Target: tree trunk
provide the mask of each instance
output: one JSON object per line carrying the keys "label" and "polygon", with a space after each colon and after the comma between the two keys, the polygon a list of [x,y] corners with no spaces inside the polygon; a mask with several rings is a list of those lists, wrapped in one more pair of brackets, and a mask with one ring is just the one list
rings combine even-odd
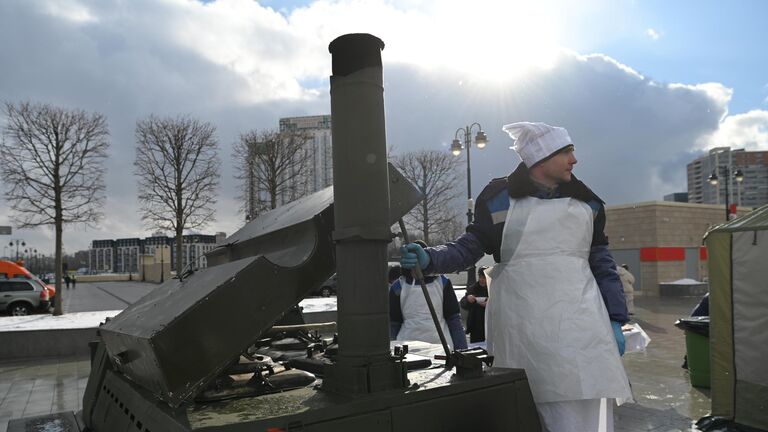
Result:
{"label": "tree trunk", "polygon": [[182,240],[183,227],[179,224],[178,224],[175,231],[176,239],[175,238],[176,258],[176,262],[177,276],[181,276],[183,268],[182,269],[183,255],[182,249],[183,247],[183,238]]}
{"label": "tree trunk", "polygon": [[269,192],[270,196],[270,208],[274,210],[277,206],[276,201],[277,203],[277,189],[276,185],[272,185],[270,188]]}
{"label": "tree trunk", "polygon": [[182,204],[183,186],[181,182],[181,171],[179,167],[179,162],[177,162],[176,185],[176,221],[175,225],[176,239],[176,251],[177,249],[176,258],[177,276],[182,278],[183,270],[182,266],[183,260],[182,250],[183,246],[183,241],[182,236],[184,227],[183,222],[183,216],[184,208]]}
{"label": "tree trunk", "polygon": [[422,169],[423,175],[423,182],[422,186],[423,188],[423,192],[425,196],[423,200],[422,199],[423,217],[422,223],[423,241],[429,246],[429,227],[428,200],[426,194],[427,189],[428,175],[426,169]]}
{"label": "tree trunk", "polygon": [[63,305],[64,293],[62,289],[63,267],[62,252],[63,216],[61,192],[58,186],[59,180],[58,175],[55,175],[54,208],[55,214],[54,218],[55,234],[55,281],[56,297],[53,315],[58,316],[63,315]]}

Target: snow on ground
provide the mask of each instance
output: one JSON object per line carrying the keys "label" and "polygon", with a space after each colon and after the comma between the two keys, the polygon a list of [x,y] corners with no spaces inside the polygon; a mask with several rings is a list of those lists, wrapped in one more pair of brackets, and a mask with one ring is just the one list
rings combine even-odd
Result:
{"label": "snow on ground", "polygon": [[[25,316],[0,316],[0,332],[64,329],[95,328],[107,318],[116,316],[122,310],[111,310],[109,311],[77,312],[67,313],[60,316],[54,316],[50,314],[40,314]],[[336,311],[336,296],[327,298],[311,298],[303,300],[300,305],[305,313]]]}
{"label": "snow on ground", "polygon": [[122,311],[119,310],[112,310],[108,311],[78,312],[69,313],[59,316],[54,316],[50,314],[44,314],[24,316],[9,316],[0,318],[0,332],[17,331],[49,330],[56,329],[73,329],[98,327],[100,323],[104,322],[106,318],[113,317]]}
{"label": "snow on ground", "polygon": [[[68,313],[60,316],[54,316],[50,314],[41,314],[17,317],[13,316],[0,316],[0,332],[63,329],[96,328],[109,317],[114,317],[122,310],[111,310],[109,311],[77,312]],[[336,296],[327,298],[307,298],[299,303],[305,313],[336,311]],[[455,290],[458,300],[464,295],[464,290]]]}
{"label": "snow on ground", "polygon": [[680,279],[675,281],[669,282],[661,282],[664,284],[685,285],[698,285],[703,283],[705,282],[698,281],[688,278],[683,278],[685,279]]}

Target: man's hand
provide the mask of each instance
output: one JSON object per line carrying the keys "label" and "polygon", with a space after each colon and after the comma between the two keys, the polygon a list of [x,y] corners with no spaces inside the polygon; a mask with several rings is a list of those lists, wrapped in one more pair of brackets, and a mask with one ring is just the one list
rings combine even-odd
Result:
{"label": "man's hand", "polygon": [[468,303],[475,303],[476,301],[476,297],[473,295],[470,294],[466,296],[466,298]]}
{"label": "man's hand", "polygon": [[422,247],[415,243],[410,243],[401,247],[400,251],[401,253],[400,263],[403,268],[410,269],[414,268],[418,262],[420,268],[424,269],[430,264],[430,257]]}
{"label": "man's hand", "polygon": [[621,324],[616,321],[611,321],[611,324],[614,334],[620,355],[623,356],[625,349],[625,339],[623,333],[621,329]]}

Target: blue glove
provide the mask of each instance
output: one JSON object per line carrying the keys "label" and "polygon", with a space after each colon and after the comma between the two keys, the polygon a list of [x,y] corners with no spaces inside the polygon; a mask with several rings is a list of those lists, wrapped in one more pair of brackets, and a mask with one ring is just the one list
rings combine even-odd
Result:
{"label": "blue glove", "polygon": [[620,355],[623,356],[625,349],[625,339],[623,333],[621,329],[621,324],[615,321],[611,321],[611,324],[614,334]]}
{"label": "blue glove", "polygon": [[419,266],[423,269],[427,267],[430,262],[430,258],[426,251],[419,245],[415,243],[410,243],[401,247],[400,250],[401,255],[400,262],[402,267],[408,269],[414,268],[418,262]]}

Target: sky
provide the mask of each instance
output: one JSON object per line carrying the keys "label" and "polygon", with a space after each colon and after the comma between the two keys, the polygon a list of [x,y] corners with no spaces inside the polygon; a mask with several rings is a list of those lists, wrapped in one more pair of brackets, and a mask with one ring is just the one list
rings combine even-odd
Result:
{"label": "sky", "polygon": [[[516,121],[540,121],[567,128],[575,144],[578,163],[574,172],[611,205],[657,200],[670,193],[687,190],[685,164],[719,145],[768,151],[768,56],[762,55],[768,32],[762,20],[768,13],[768,2],[601,0],[566,1],[326,0],[313,1],[185,0],[3,0],[0,7],[0,102],[33,101],[105,114],[110,128],[110,155],[107,161],[105,217],[98,227],[66,226],[63,241],[67,254],[87,248],[92,240],[148,236],[154,231],[140,222],[134,172],[136,122],[152,114],[163,116],[188,115],[215,125],[223,164],[215,222],[199,232],[235,232],[243,223],[232,159],[232,146],[240,134],[253,129],[277,128],[280,117],[329,114],[330,41],[345,33],[370,33],[382,39],[387,141],[396,153],[426,149],[447,151],[456,131],[477,121],[491,140],[485,150],[472,149],[473,196],[492,178],[508,175],[519,161],[501,127]],[[53,230],[42,228],[2,236],[3,245],[16,238],[43,252],[53,252]],[[8,204],[0,205],[0,225],[11,225]]]}

